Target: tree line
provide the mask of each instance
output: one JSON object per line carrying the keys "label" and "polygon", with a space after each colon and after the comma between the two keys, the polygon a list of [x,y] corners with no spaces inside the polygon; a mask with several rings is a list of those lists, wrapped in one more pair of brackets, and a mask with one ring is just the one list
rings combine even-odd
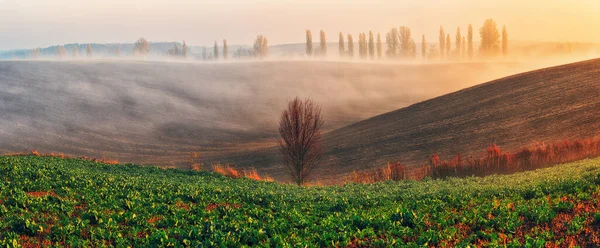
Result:
{"label": "tree line", "polygon": [[[51,56],[62,58],[70,57],[77,58],[81,56],[85,53],[85,57],[93,57],[93,44],[74,44],[72,45],[59,45],[54,52],[50,52]],[[268,41],[266,36],[260,35],[256,37],[252,50],[240,47],[233,55],[234,58],[251,57],[258,57],[263,58],[268,56]],[[201,48],[200,60],[211,60],[228,59],[230,56],[227,40],[223,39],[221,47],[215,40],[212,54],[208,54],[206,47]],[[166,51],[165,55],[177,58],[188,58],[191,54],[191,50],[184,40],[181,44],[175,43],[172,48]],[[147,56],[151,51],[151,45],[149,41],[142,37],[133,44],[133,48],[131,54],[135,56]],[[104,51],[104,55],[111,55],[117,57],[123,56],[121,45],[114,45],[108,52]],[[42,48],[29,49],[29,57],[35,59],[42,57]],[[49,54],[47,51],[45,54]]]}
{"label": "tree line", "polygon": [[[357,54],[355,50],[355,42],[352,34],[345,35],[340,31],[338,42],[338,53],[341,58],[352,58],[357,55],[360,59],[381,59],[385,56],[389,59],[417,59],[418,49],[410,28],[404,25],[398,28],[391,28],[385,35],[385,54],[380,32],[375,35],[371,30],[367,33],[359,33],[356,45],[358,45]],[[469,24],[465,37],[458,26],[455,34],[447,33],[441,25],[437,44],[429,44],[424,34],[421,38],[420,57],[424,59],[473,59],[474,53],[474,35],[473,26]],[[200,54],[196,59],[207,60],[216,60],[234,58],[264,58],[269,55],[268,38],[263,35],[258,35],[251,48],[239,47],[231,57],[227,40],[223,39],[221,43],[215,41],[213,46],[212,53],[209,53],[206,47],[202,47]],[[480,57],[487,58],[508,54],[508,33],[505,26],[499,31],[496,22],[492,19],[486,19],[479,31],[480,38],[479,51]],[[327,57],[327,41],[325,32],[320,29],[318,47],[314,47],[311,29],[305,32],[306,37],[305,54],[310,57]],[[165,52],[169,56],[179,58],[188,58],[192,52],[184,40],[180,46],[178,42]],[[132,53],[136,56],[146,56],[151,50],[150,43],[143,37],[135,41]],[[56,56],[61,57],[69,57],[69,51],[62,45],[57,47]],[[78,57],[82,54],[80,45],[72,45],[71,57]],[[37,58],[41,56],[40,48],[30,50],[30,58]],[[84,51],[87,57],[93,57],[92,44],[87,44]],[[117,46],[113,52],[116,57],[122,56],[121,47]]]}
{"label": "tree line", "polygon": [[[453,39],[450,33],[446,33],[442,25],[440,27],[438,44],[429,44],[423,34],[421,38],[421,58],[426,59],[473,59],[474,51],[473,26],[469,24],[466,36],[462,35],[460,27],[457,27],[456,32]],[[480,56],[486,58],[499,56],[501,54],[505,56],[508,54],[508,33],[505,25],[502,29],[502,33],[499,32],[496,22],[492,19],[486,19],[479,31],[480,38],[479,51]],[[411,29],[405,25],[398,28],[392,28],[385,34],[386,44],[385,56],[390,59],[416,59],[418,53],[416,43],[412,36]],[[358,57],[362,59],[379,59],[383,58],[383,53],[382,42],[380,33],[377,33],[376,40],[372,31],[369,31],[367,39],[367,33],[359,33],[358,38]],[[321,29],[319,48],[313,50],[313,45],[312,34],[310,30],[306,30],[306,56],[320,56],[322,57],[327,55],[327,44],[325,32]],[[348,34],[346,38],[342,32],[339,32],[338,51],[340,57],[351,58],[355,56],[353,35]]]}

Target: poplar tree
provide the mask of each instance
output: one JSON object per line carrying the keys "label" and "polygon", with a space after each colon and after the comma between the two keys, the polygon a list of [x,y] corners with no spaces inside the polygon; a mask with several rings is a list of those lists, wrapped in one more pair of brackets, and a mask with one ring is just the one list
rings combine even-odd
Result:
{"label": "poplar tree", "polygon": [[306,30],[306,53],[308,56],[312,56],[313,52],[312,35],[310,30]]}
{"label": "poplar tree", "polygon": [[459,26],[458,28],[457,26],[457,31],[455,39],[456,55],[457,58],[460,58],[461,54],[462,37]]}
{"label": "poplar tree", "polygon": [[214,60],[218,60],[219,58],[219,53],[218,44],[216,40],[214,43],[213,56],[214,54]]}
{"label": "poplar tree", "polygon": [[354,55],[354,46],[353,39],[351,34],[348,34],[348,40],[347,38],[348,48],[348,55],[351,59]]}
{"label": "poplar tree", "polygon": [[87,46],[86,53],[87,57],[92,57],[92,48],[91,44],[87,44]]}
{"label": "poplar tree", "polygon": [[461,57],[464,58],[467,56],[466,44],[466,40],[464,36],[462,38],[461,47],[462,45],[461,49],[462,53],[461,52]]}
{"label": "poplar tree", "polygon": [[187,58],[189,50],[189,49],[185,41],[185,39],[182,44],[182,57]]}
{"label": "poplar tree", "polygon": [[426,41],[424,33],[422,36],[421,53],[423,59],[427,58],[426,57],[426,52],[427,48]]}
{"label": "poplar tree", "polygon": [[411,37],[411,29],[405,26],[401,26],[399,30],[400,51],[401,58],[402,57],[407,58],[411,56],[412,56],[414,47],[414,42]]}
{"label": "poplar tree", "polygon": [[341,31],[339,34],[339,38],[338,45],[339,55],[340,57],[344,57],[345,55],[345,50],[344,37]]}
{"label": "poplar tree", "polygon": [[360,33],[359,36],[359,55],[361,59],[365,59],[367,56],[367,49],[366,34],[364,33]]}
{"label": "poplar tree", "polygon": [[388,57],[392,58],[396,58],[398,54],[399,46],[400,46],[398,30],[396,28],[392,28],[386,35],[386,39],[387,49],[386,53]]}
{"label": "poplar tree", "polygon": [[440,55],[441,58],[443,58],[445,53],[446,45],[446,36],[444,30],[442,26],[440,26],[439,37]]}
{"label": "poplar tree", "polygon": [[449,53],[450,55],[451,45],[451,41],[450,34],[447,34],[446,43],[446,57],[449,58],[450,58]]}
{"label": "poplar tree", "polygon": [[374,39],[372,31],[369,31],[369,34],[368,49],[370,59],[374,59],[375,55],[375,46]]}
{"label": "poplar tree", "polygon": [[377,43],[376,45],[377,49],[377,53],[378,59],[381,59],[382,55],[382,43],[380,33],[378,33],[377,36]]}
{"label": "poplar tree", "polygon": [[471,24],[470,24],[468,28],[468,33],[467,37],[468,43],[468,56],[470,60],[473,58],[473,28]]}
{"label": "poplar tree", "polygon": [[508,35],[507,31],[506,26],[503,26],[502,35],[502,50],[503,56],[507,56],[508,52]]}
{"label": "poplar tree", "polygon": [[223,39],[223,59],[228,59],[229,53],[227,41],[226,39]]}
{"label": "poplar tree", "polygon": [[327,52],[326,36],[324,31],[322,29],[320,32],[320,55],[322,56],[326,56]]}
{"label": "poplar tree", "polygon": [[57,48],[57,53],[58,57],[62,58],[67,56],[68,51],[67,53],[66,47],[65,49],[64,46],[60,45]]}

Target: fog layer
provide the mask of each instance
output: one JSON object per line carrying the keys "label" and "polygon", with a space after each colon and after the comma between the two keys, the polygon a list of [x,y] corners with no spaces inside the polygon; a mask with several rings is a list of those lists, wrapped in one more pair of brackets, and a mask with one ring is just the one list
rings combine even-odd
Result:
{"label": "fog layer", "polygon": [[50,61],[0,61],[0,150],[4,152],[36,149],[45,152],[61,152],[78,156],[105,157],[134,163],[185,166],[189,152],[200,151],[207,161],[215,161],[232,153],[273,145],[280,111],[285,107],[287,101],[295,97],[310,98],[321,104],[326,123],[325,132],[417,102],[497,78],[550,65],[555,62],[533,63],[508,62],[435,64],[428,65],[301,61],[241,62],[237,63],[177,63],[104,60],[100,61],[56,62]]}

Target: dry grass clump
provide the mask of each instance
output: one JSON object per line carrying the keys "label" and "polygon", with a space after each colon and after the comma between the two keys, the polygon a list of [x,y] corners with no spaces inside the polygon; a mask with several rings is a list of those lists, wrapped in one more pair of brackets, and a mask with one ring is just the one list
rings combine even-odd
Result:
{"label": "dry grass clump", "polygon": [[271,177],[264,177],[260,176],[258,172],[253,168],[254,169],[243,170],[239,170],[234,168],[228,164],[224,165],[220,163],[212,164],[213,172],[235,179],[240,178],[246,178],[258,181],[267,181],[271,182],[275,180]]}
{"label": "dry grass clump", "polygon": [[403,166],[399,162],[393,165],[389,163],[383,168],[368,171],[356,172],[345,178],[345,182],[364,183],[371,183],[390,180],[420,180],[426,177],[436,178],[478,176],[483,176],[495,174],[506,174],[542,168],[558,164],[571,162],[588,158],[600,157],[600,137],[585,139],[564,140],[550,144],[539,143],[529,147],[525,147],[512,152],[504,152],[495,144],[486,149],[485,154],[480,157],[471,156],[464,158],[459,154],[448,160],[442,160],[437,154],[433,154],[427,163],[417,166]]}
{"label": "dry grass clump", "polygon": [[203,165],[200,160],[200,152],[191,152],[190,155],[189,162],[189,166],[191,170],[196,171],[200,171],[203,167]]}

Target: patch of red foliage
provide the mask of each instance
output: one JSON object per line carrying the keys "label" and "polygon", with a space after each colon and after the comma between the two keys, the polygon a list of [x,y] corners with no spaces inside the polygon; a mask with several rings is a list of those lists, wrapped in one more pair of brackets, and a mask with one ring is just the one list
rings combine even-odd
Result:
{"label": "patch of red foliage", "polygon": [[504,152],[495,144],[488,148],[483,156],[479,157],[470,156],[465,158],[458,154],[449,160],[442,160],[437,154],[433,154],[427,163],[419,166],[404,166],[398,162],[376,170],[356,172],[345,180],[357,183],[370,183],[388,180],[420,180],[426,177],[438,178],[474,176],[484,176],[494,174],[506,174],[548,167],[557,164],[565,163],[600,156],[600,136],[592,139],[584,139],[566,140],[549,144],[537,144],[531,147],[525,147],[513,152]]}
{"label": "patch of red foliage", "polygon": [[36,197],[43,197],[49,195],[57,197],[56,193],[49,191],[37,191],[35,192],[29,192],[25,193],[29,196]]}
{"label": "patch of red foliage", "polygon": [[205,210],[210,211],[214,210],[219,207],[227,209],[237,209],[242,207],[242,205],[240,204],[235,204],[224,202],[226,203],[210,203],[205,209]]}
{"label": "patch of red foliage", "polygon": [[184,209],[188,211],[190,210],[190,205],[186,204],[182,202],[176,202],[176,207],[181,208],[179,209]]}
{"label": "patch of red foliage", "polygon": [[163,218],[159,216],[154,216],[150,218],[147,221],[147,223],[152,224],[157,222],[161,220]]}
{"label": "patch of red foliage", "polygon": [[137,233],[136,236],[138,238],[143,239],[141,238],[146,238],[147,234],[148,235],[150,234],[142,231],[141,231]]}
{"label": "patch of red foliage", "polygon": [[32,237],[25,235],[21,235],[19,244],[24,248],[33,248],[48,247],[52,246],[52,242],[50,240],[46,239],[42,239],[42,237]]}

